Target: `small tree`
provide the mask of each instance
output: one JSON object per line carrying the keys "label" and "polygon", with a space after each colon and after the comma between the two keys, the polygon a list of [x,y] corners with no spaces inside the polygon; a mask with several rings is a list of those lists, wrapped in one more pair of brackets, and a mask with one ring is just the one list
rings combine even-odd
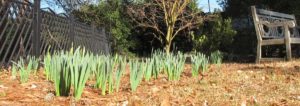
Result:
{"label": "small tree", "polygon": [[132,19],[137,25],[139,27],[151,28],[152,29],[156,31],[156,33],[151,33],[164,45],[164,49],[166,53],[169,53],[171,49],[172,42],[177,35],[182,31],[189,28],[196,27],[198,23],[199,24],[202,23],[202,18],[198,9],[189,8],[190,3],[195,3],[195,1],[193,0],[154,0],[144,3],[136,5],[129,5],[127,9],[129,15]]}

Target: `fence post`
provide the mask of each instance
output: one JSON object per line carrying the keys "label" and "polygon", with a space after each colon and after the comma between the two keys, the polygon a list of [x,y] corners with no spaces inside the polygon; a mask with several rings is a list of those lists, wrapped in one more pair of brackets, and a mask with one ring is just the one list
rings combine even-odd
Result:
{"label": "fence post", "polygon": [[74,24],[75,26],[74,22],[74,18],[72,14],[69,15],[70,21],[69,20],[70,30],[69,35],[71,42],[71,46],[75,47],[75,28]]}
{"label": "fence post", "polygon": [[38,57],[40,54],[40,44],[41,28],[41,19],[40,4],[40,0],[34,0],[34,8],[33,12],[34,16],[33,21],[33,31],[32,44],[33,42],[32,55],[33,55]]}
{"label": "fence post", "polygon": [[101,35],[103,39],[102,41],[103,41],[102,45],[103,49],[103,53],[108,54],[110,53],[109,50],[108,44],[109,46],[108,41],[108,39],[105,27],[101,27]]}
{"label": "fence post", "polygon": [[105,27],[102,29],[102,33],[103,33],[105,37],[105,41],[106,47],[107,48],[106,51],[107,54],[112,53],[112,47],[111,49],[112,45],[111,38],[112,40],[111,36],[111,32],[109,30],[109,33]]}
{"label": "fence post", "polygon": [[[97,53],[99,50],[99,44],[98,46],[99,42],[92,42],[93,43],[95,43],[94,46],[91,46],[91,42],[90,44],[89,42],[91,48],[90,49],[95,53]],[[96,27],[94,23],[91,24],[92,32],[92,39],[95,41],[96,39],[96,35],[97,35],[96,31]]]}

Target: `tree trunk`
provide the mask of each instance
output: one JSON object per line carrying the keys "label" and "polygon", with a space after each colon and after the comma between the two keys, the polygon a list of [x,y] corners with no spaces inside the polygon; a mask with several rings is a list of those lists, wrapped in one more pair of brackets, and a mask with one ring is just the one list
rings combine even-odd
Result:
{"label": "tree trunk", "polygon": [[166,43],[164,48],[166,53],[169,54],[171,51],[172,38],[173,30],[174,32],[173,25],[172,25],[168,26],[168,27],[166,39]]}
{"label": "tree trunk", "polygon": [[166,43],[166,44],[164,48],[166,53],[169,54],[170,52],[171,43]]}

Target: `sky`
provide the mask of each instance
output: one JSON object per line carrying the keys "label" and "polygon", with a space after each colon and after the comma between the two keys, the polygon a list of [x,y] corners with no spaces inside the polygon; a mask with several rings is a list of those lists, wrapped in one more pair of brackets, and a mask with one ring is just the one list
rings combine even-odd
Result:
{"label": "sky", "polygon": [[[198,0],[198,6],[203,9],[204,12],[209,12],[208,1],[209,0]],[[42,1],[41,6],[41,8],[49,7],[55,11],[57,13],[61,13],[64,11],[60,8],[54,7],[49,6],[46,2],[42,2],[46,0],[40,0]],[[210,0],[211,11],[213,12],[215,8],[221,9],[221,8],[217,2],[217,0]]]}
{"label": "sky", "polygon": [[53,6],[49,5],[50,4],[44,1],[46,0],[41,0],[41,8],[51,8],[54,12],[59,13],[63,13],[64,12],[62,8],[58,8],[57,6]]}
{"label": "sky", "polygon": [[[204,12],[209,12],[208,1],[209,0],[198,0],[198,6],[203,9]],[[218,0],[210,0],[211,12],[213,12],[215,8],[217,8],[221,10],[222,10],[217,1]]]}

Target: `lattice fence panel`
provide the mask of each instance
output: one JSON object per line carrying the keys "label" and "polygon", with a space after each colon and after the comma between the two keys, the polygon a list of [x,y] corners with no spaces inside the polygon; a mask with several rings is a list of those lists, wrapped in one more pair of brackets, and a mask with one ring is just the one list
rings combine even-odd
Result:
{"label": "lattice fence panel", "polygon": [[[32,55],[32,53],[36,51],[40,53],[37,54],[43,55],[48,52],[52,53],[57,50],[69,50],[72,44],[76,47],[81,46],[94,53],[103,53],[107,54],[110,53],[110,46],[107,34],[104,29],[98,28],[75,21],[71,18],[65,15],[60,15],[56,14],[50,9],[46,10],[40,9],[39,14],[34,9],[38,10],[37,6],[29,2],[24,3],[16,0],[11,0],[0,4],[0,65],[4,63],[8,63],[12,60],[16,59],[21,56]],[[35,32],[40,32],[40,35]],[[39,41],[38,43],[35,41]],[[41,27],[34,27],[39,26]]]}

